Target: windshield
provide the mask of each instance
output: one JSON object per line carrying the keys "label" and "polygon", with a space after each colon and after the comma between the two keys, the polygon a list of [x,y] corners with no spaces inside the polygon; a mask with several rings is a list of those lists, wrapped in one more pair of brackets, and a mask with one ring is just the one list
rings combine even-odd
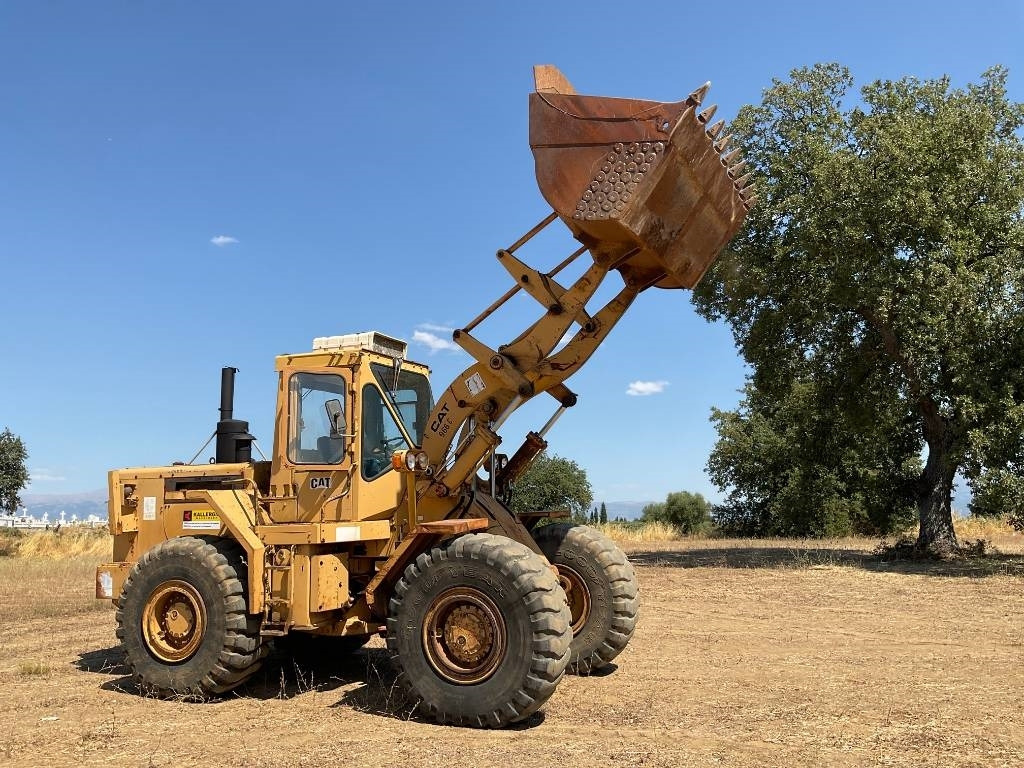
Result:
{"label": "windshield", "polygon": [[397,374],[393,366],[377,363],[371,363],[370,367],[379,384],[382,391],[386,393],[393,407],[400,417],[406,430],[417,446],[421,445],[427,419],[433,407],[433,401],[429,381],[426,376],[402,368]]}

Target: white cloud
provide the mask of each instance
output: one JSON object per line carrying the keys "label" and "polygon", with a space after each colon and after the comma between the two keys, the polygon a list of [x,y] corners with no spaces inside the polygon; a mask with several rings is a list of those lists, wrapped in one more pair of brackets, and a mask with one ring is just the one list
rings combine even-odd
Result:
{"label": "white cloud", "polygon": [[416,327],[422,330],[432,332],[445,333],[450,335],[453,332],[454,328],[447,326],[430,323],[419,323]]}
{"label": "white cloud", "polygon": [[239,242],[237,238],[225,235],[217,235],[210,239],[210,242],[215,245],[221,247],[232,244],[236,244]]}
{"label": "white cloud", "polygon": [[423,345],[429,348],[430,352],[433,353],[444,350],[449,351],[458,351],[461,349],[455,342],[444,339],[428,331],[415,330],[413,334],[412,341]]}
{"label": "white cloud", "polygon": [[39,468],[29,468],[29,482],[63,482],[66,478],[56,471],[41,467]]}
{"label": "white cloud", "polygon": [[665,388],[669,385],[669,381],[659,380],[657,381],[634,381],[629,383],[626,394],[632,396],[647,396],[663,392]]}

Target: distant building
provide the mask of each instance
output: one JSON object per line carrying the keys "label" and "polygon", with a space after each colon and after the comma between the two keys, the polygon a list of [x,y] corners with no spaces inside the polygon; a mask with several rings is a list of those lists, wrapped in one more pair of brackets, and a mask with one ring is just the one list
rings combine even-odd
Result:
{"label": "distant building", "polygon": [[52,527],[78,526],[85,527],[101,527],[106,525],[107,521],[96,515],[90,515],[84,520],[79,520],[77,515],[72,515],[71,519],[67,521],[65,512],[61,510],[59,522],[53,523],[49,520],[49,516],[46,512],[40,517],[31,516],[27,508],[22,507],[19,514],[0,515],[0,529],[6,528],[25,529],[48,529]]}

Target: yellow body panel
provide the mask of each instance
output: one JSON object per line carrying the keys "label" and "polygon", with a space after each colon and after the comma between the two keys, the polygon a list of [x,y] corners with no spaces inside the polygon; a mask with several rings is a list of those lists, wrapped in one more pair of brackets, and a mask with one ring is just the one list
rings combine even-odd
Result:
{"label": "yellow body panel", "polygon": [[311,611],[320,612],[334,610],[344,607],[349,597],[348,582],[347,553],[318,555],[311,558],[310,587],[310,594],[315,596],[315,603],[310,606]]}

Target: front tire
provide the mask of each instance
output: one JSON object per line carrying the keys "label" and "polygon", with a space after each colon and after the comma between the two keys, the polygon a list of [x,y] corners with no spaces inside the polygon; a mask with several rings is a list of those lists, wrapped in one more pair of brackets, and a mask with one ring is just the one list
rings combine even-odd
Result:
{"label": "front tire", "polygon": [[387,622],[387,644],[409,697],[437,722],[476,727],[501,727],[526,718],[538,710],[554,691],[568,663],[571,638],[570,617],[563,593],[553,573],[538,556],[522,544],[500,536],[482,533],[465,535],[418,556],[395,586]]}
{"label": "front tire", "polygon": [[178,537],[161,543],[146,552],[132,569],[125,582],[117,604],[117,634],[141,691],[160,696],[186,695],[200,698],[223,693],[238,686],[256,672],[268,649],[261,642],[258,619],[246,613],[246,570],[238,555],[239,547],[231,540]]}
{"label": "front tire", "polygon": [[634,633],[638,610],[636,573],[624,554],[613,542],[598,531],[586,526],[560,523],[543,526],[535,532],[535,541],[547,558],[559,570],[559,578],[566,593],[572,617],[573,636],[569,672],[586,675],[608,664],[625,648]]}

